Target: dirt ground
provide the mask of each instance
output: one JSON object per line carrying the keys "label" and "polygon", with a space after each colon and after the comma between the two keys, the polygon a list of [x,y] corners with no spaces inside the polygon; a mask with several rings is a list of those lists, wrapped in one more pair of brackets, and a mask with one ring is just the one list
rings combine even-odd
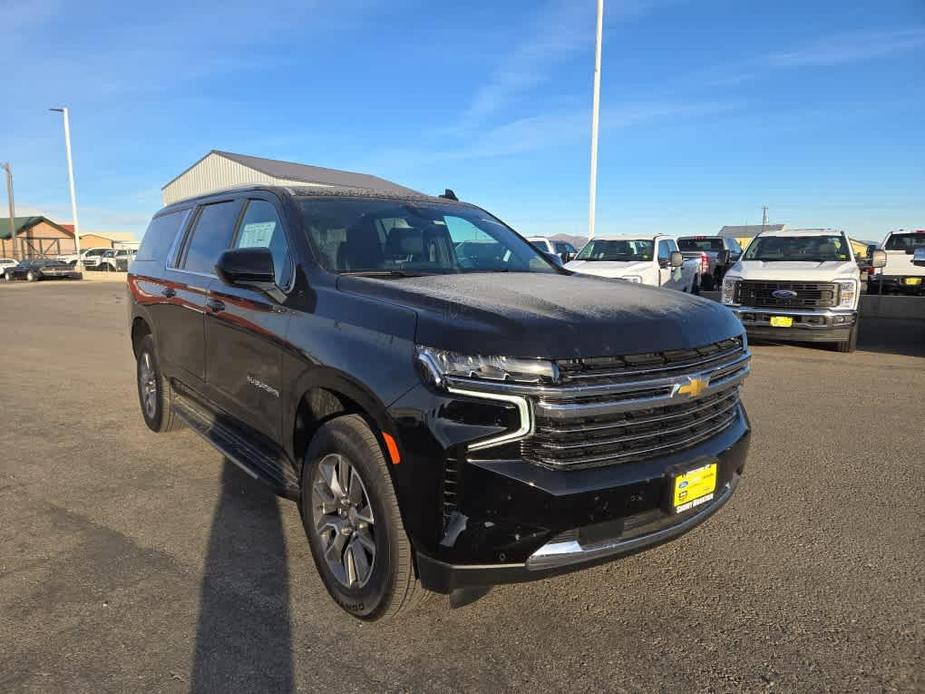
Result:
{"label": "dirt ground", "polygon": [[925,352],[910,347],[894,354],[869,334],[855,354],[838,354],[822,348],[757,346],[745,397],[754,428],[751,457],[739,492],[715,518],[678,541],[616,563],[532,584],[500,587],[467,607],[451,610],[442,599],[396,623],[369,626],[349,619],[330,601],[314,571],[295,505],[276,498],[188,431],[159,436],[147,431],[139,415],[127,328],[125,288],[118,282],[49,283],[0,285],[0,333],[2,340],[0,447],[0,691],[452,691],[456,690],[611,691],[913,691],[921,687],[923,644],[923,395],[925,391]]}

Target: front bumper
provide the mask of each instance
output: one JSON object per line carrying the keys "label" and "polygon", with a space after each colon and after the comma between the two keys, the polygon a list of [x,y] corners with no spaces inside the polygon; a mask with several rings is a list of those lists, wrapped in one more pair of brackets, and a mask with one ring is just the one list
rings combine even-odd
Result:
{"label": "front bumper", "polygon": [[[779,341],[816,342],[837,342],[849,340],[851,331],[858,319],[857,310],[833,309],[797,309],[738,306],[730,306],[739,318],[751,339]],[[793,322],[791,327],[776,327],[771,325],[771,317],[792,317]]]}
{"label": "front bumper", "polygon": [[[914,275],[884,276],[875,275],[869,278],[868,283],[868,293],[895,293],[915,295],[925,294],[925,277]],[[908,284],[906,280],[918,280],[919,284]],[[873,292],[869,291],[873,288]]]}
{"label": "front bumper", "polygon": [[[461,533],[444,537],[436,550],[417,549],[418,574],[425,588],[446,594],[458,589],[531,581],[592,566],[645,550],[675,539],[707,520],[731,498],[743,473],[749,445],[750,425],[741,404],[736,422],[718,436],[692,448],[660,458],[583,470],[548,470],[521,460],[467,461],[459,486],[469,490],[468,499],[457,511]],[[667,512],[670,472],[680,465],[695,465],[709,461],[718,462],[717,494],[711,502],[677,515]]]}

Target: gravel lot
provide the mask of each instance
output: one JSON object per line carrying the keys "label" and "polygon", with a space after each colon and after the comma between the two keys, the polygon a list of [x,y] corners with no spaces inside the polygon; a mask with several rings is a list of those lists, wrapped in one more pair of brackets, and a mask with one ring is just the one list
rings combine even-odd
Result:
{"label": "gravel lot", "polygon": [[500,689],[650,691],[710,690],[857,691],[918,689],[923,669],[923,395],[925,391],[925,345],[893,355],[869,338],[855,354],[840,355],[822,348],[758,346],[745,396],[755,430],[749,467],[736,496],[717,517],[677,542],[613,564],[533,584],[497,588],[474,604],[453,611],[440,599],[424,611],[387,626],[356,623],[334,607],[315,574],[295,506],[272,496],[189,432],[158,436],[147,431],[138,412],[123,285],[109,282],[55,283],[0,285],[0,323],[3,363],[0,373],[0,691],[375,690],[496,690]]}

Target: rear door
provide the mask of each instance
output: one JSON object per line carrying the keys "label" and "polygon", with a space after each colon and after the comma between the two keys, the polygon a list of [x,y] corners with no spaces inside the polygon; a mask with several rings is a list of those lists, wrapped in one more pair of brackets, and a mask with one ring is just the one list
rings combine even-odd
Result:
{"label": "rear door", "polygon": [[245,209],[231,246],[235,248],[254,247],[269,247],[273,257],[277,289],[269,293],[241,287],[233,287],[216,280],[210,291],[209,309],[206,315],[206,380],[210,396],[220,406],[252,428],[274,440],[278,440],[284,392],[282,369],[285,334],[289,313],[284,304],[294,281],[294,267],[291,250],[291,238],[283,222],[285,218],[274,196],[253,194],[244,202]]}
{"label": "rear door", "polygon": [[205,335],[204,316],[207,309],[208,292],[215,281],[214,265],[219,255],[230,243],[242,205],[241,200],[227,199],[200,205],[196,210],[186,235],[178,240],[169,258],[164,272],[161,293],[166,299],[160,318],[156,318],[158,350],[162,360],[166,360],[175,371],[177,377],[199,392],[204,392],[205,376]]}

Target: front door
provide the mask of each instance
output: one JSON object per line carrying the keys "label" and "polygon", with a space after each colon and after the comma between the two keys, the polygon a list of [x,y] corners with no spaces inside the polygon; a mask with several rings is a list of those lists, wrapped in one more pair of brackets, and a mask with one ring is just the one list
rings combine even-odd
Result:
{"label": "front door", "polygon": [[260,433],[277,441],[280,430],[284,389],[282,381],[282,364],[289,310],[284,306],[286,295],[293,283],[294,269],[287,233],[281,222],[283,218],[271,197],[255,198],[246,201],[246,209],[232,244],[233,248],[268,247],[273,257],[277,289],[269,293],[246,288],[229,286],[217,281],[212,287],[206,321],[206,377],[209,393],[218,405]]}

